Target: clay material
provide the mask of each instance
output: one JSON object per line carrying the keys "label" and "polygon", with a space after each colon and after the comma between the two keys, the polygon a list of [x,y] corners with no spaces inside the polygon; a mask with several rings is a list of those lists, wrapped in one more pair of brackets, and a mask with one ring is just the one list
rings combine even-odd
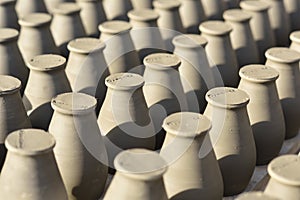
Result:
{"label": "clay material", "polygon": [[102,0],[102,3],[108,20],[121,20],[128,21],[128,19],[127,15],[128,11],[132,10],[132,7],[131,0]]}
{"label": "clay material", "polygon": [[19,24],[18,23],[18,17],[15,9],[16,1],[17,0],[2,0],[0,3],[0,28],[11,28],[19,30],[20,28]]}
{"label": "clay material", "polygon": [[208,20],[220,20],[222,19],[222,15],[225,9],[225,5],[224,1],[220,0],[201,0],[201,2],[203,6],[205,12],[205,16],[206,16]]}
{"label": "clay material", "polygon": [[300,28],[300,23],[299,25],[298,21],[300,17],[300,2],[297,0],[283,0],[284,2],[284,6],[287,13],[289,17],[289,19],[291,23],[291,31],[299,30]]}
{"label": "clay material", "polygon": [[290,36],[291,43],[289,48],[294,50],[300,53],[300,31],[295,31],[291,33]]}
{"label": "clay material", "polygon": [[30,0],[30,4],[27,0],[17,0],[16,7],[15,6],[18,16],[19,20],[20,19],[32,13],[36,13],[39,12],[43,13],[47,13],[47,9],[45,4],[44,1],[38,0]]}

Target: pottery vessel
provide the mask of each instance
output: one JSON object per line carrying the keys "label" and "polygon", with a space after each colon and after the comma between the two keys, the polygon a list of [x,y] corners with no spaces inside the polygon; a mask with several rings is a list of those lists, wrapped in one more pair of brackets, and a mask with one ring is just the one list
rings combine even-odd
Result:
{"label": "pottery vessel", "polygon": [[108,20],[121,20],[128,21],[128,19],[127,15],[128,11],[132,10],[132,7],[131,0],[102,0],[102,3]]}
{"label": "pottery vessel", "polygon": [[70,85],[64,70],[66,63],[66,59],[62,56],[51,54],[46,54],[34,57],[27,65],[30,69],[30,73],[28,81],[25,90],[23,98],[23,102],[26,110],[28,114],[34,128],[39,128],[47,130],[52,116],[53,111],[50,104],[51,99],[58,94],[71,91]]}
{"label": "pottery vessel", "polygon": [[207,44],[207,40],[200,35],[192,34],[183,34],[185,35],[176,36],[173,40],[173,44],[175,47],[174,53],[181,58],[181,64],[179,70],[181,80],[185,94],[187,98],[189,110],[191,112],[198,112],[203,113],[207,103],[205,99],[205,95],[208,89],[215,87],[214,78],[211,69],[209,65],[208,59],[204,48]]}
{"label": "pottery vessel", "polygon": [[68,49],[70,52],[66,67],[66,74],[71,85],[73,92],[79,92],[88,94],[92,96],[96,97],[97,101],[96,113],[98,113],[103,102],[106,94],[105,78],[108,76],[107,64],[104,57],[103,51],[105,48],[105,44],[96,38],[78,38],[68,43]]}
{"label": "pottery vessel", "polygon": [[[202,199],[210,199],[221,200],[223,196],[223,184],[221,172],[209,139],[205,141],[207,134],[211,127],[211,121],[206,117],[197,113],[187,112],[182,112],[170,115],[164,120],[163,127],[167,133],[166,138],[159,154],[168,162],[168,169],[164,176],[164,178],[166,189],[169,199],[176,200],[187,199],[191,200]],[[210,149],[203,154],[201,150],[203,146]]]}
{"label": "pottery vessel", "polygon": [[114,162],[116,167],[117,171],[104,197],[104,200],[128,199],[133,200],[168,200],[166,193],[162,176],[166,172],[167,168],[166,163],[160,155],[155,152],[143,149],[131,149],[122,152],[117,156]]}
{"label": "pottery vessel", "polygon": [[44,2],[49,13],[53,13],[53,11],[59,4],[67,2],[75,2],[75,0],[44,0]]}
{"label": "pottery vessel", "polygon": [[150,54],[155,53],[163,52],[165,49],[165,47],[160,30],[158,28],[157,21],[159,17],[158,13],[153,10],[147,9],[140,9],[138,10],[133,10],[128,12],[128,16],[130,20],[130,24],[131,24],[133,28],[130,33],[135,47],[139,54],[140,60],[143,61],[144,57],[145,57]]}
{"label": "pottery vessel", "polygon": [[146,8],[150,9],[154,6],[152,4],[153,0],[131,0],[131,3],[133,7],[133,9],[146,9]]}
{"label": "pottery vessel", "polygon": [[72,3],[62,3],[57,6],[53,11],[53,19],[50,27],[56,44],[59,48],[63,56],[67,57],[69,53],[67,49],[67,44],[73,39],[86,36],[86,33],[81,19],[80,14],[81,9],[79,5],[71,2]]}
{"label": "pottery vessel", "polygon": [[49,127],[49,131],[56,139],[57,144],[54,149],[54,152],[58,167],[61,173],[68,194],[69,200],[99,199],[103,191],[107,177],[108,172],[107,161],[107,155],[106,151],[97,122],[96,116],[94,111],[97,103],[95,98],[89,95],[80,93],[65,93],[59,95],[52,99],[51,104],[54,111]]}
{"label": "pottery vessel", "polygon": [[199,24],[206,20],[206,18],[202,4],[200,0],[180,0],[181,4],[179,10],[182,21],[183,26],[188,34],[189,33],[199,34],[199,30],[198,28]]}
{"label": "pottery vessel", "polygon": [[283,199],[296,200],[300,199],[300,180],[299,176],[300,166],[300,157],[296,155],[285,155],[275,158],[268,166],[268,172],[271,177],[265,189],[264,193],[279,199]]}
{"label": "pottery vessel", "polygon": [[278,198],[271,196],[268,195],[263,193],[264,192],[247,192],[245,193],[240,195],[235,199],[238,200],[279,200]]}
{"label": "pottery vessel", "polygon": [[275,35],[276,45],[279,46],[287,46],[289,45],[289,41],[288,37],[291,30],[291,25],[290,20],[285,8],[284,4],[284,0],[261,0],[269,3],[270,7],[268,11],[269,18],[270,20],[271,26]]}
{"label": "pottery vessel", "polygon": [[0,66],[1,64],[0,70],[0,74],[3,75],[9,75],[13,76],[17,78],[21,81],[21,86],[20,90],[22,96],[27,82],[29,71],[27,67],[26,66],[18,46],[17,43],[19,33],[17,30],[8,28],[0,28]]}
{"label": "pottery vessel", "polygon": [[291,43],[289,48],[294,50],[300,53],[300,31],[295,31],[291,33],[290,36]]}
{"label": "pottery vessel", "polygon": [[19,47],[24,58],[25,62],[29,62],[33,58],[38,55],[54,53],[52,54],[59,54],[60,52],[54,41],[50,28],[51,19],[52,19],[51,15],[44,13],[32,13],[19,20],[21,27],[20,34],[18,42]]}
{"label": "pottery vessel", "polygon": [[24,107],[20,93],[21,81],[16,78],[12,77],[13,76],[0,75],[0,133],[0,170],[1,170],[5,157],[6,153],[6,149],[4,145],[5,139],[9,133],[18,129],[27,128],[31,127],[31,124]]}
{"label": "pottery vessel", "polygon": [[222,19],[222,15],[226,7],[225,2],[221,0],[200,0],[203,6],[205,12],[205,16],[206,16],[208,20],[220,20]]}
{"label": "pottery vessel", "polygon": [[300,16],[300,1],[296,0],[283,0],[284,2],[285,11],[286,11],[289,17],[289,18],[291,25],[291,31],[299,30],[300,28],[299,20]]}
{"label": "pottery vessel", "polygon": [[36,129],[21,129],[10,134],[5,141],[5,145],[8,151],[4,166],[3,166],[0,177],[0,193],[2,199],[17,200],[23,199],[26,200],[38,200],[42,199],[47,200],[68,200],[67,194],[53,153],[53,148],[55,145],[55,140],[52,135],[44,131]]}
{"label": "pottery vessel", "polygon": [[206,52],[210,61],[210,65],[212,68],[216,83],[221,86],[223,85],[228,86],[236,87],[239,81],[238,72],[239,68],[237,58],[235,52],[232,47],[230,39],[230,32],[232,31],[232,27],[224,22],[220,21],[207,21],[202,23],[199,27],[202,36],[207,39],[208,43],[206,46]]}
{"label": "pottery vessel", "polygon": [[117,73],[106,78],[105,83],[108,88],[106,96],[98,117],[98,122],[101,133],[104,137],[104,140],[108,153],[110,167],[113,168],[113,162],[117,154],[126,149],[135,148],[141,148],[154,149],[155,143],[155,136],[154,127],[149,116],[149,112],[142,89],[144,82],[143,77],[137,74],[131,73]]}
{"label": "pottery vessel", "polygon": [[173,113],[183,111],[187,111],[188,109],[187,101],[180,78],[178,68],[181,64],[181,61],[179,57],[175,55],[166,53],[159,53],[155,54],[152,54],[144,58],[145,71],[144,75],[145,83],[143,90],[148,107],[150,111],[151,118],[153,122],[155,127],[156,139],[156,149],[160,149],[163,143],[165,135],[165,132],[162,128],[162,124],[164,119],[169,115]]}
{"label": "pottery vessel", "polygon": [[230,33],[230,38],[233,49],[235,50],[239,66],[240,67],[244,66],[248,64],[252,64],[259,63],[259,54],[258,49],[253,37],[250,25],[250,22],[252,15],[240,9],[231,9],[224,12],[223,16],[226,22],[227,23],[232,26],[232,30]]}
{"label": "pottery vessel", "polygon": [[300,76],[299,69],[300,53],[290,49],[281,47],[277,47],[269,49],[266,53],[267,60],[266,65],[273,68],[279,72],[279,77],[276,82],[276,84],[284,115],[285,119],[286,133],[285,139],[291,138],[297,135],[299,130],[299,123],[298,119],[300,118]]}
{"label": "pottery vessel", "polygon": [[76,0],[76,2],[81,8],[80,16],[87,36],[94,37],[99,37],[100,33],[97,26],[107,20],[106,17],[102,3],[102,0]]}
{"label": "pottery vessel", "polygon": [[38,0],[30,0],[30,2],[27,1],[29,0],[17,0],[15,8],[18,15],[19,20],[20,19],[28,15],[28,14],[35,13],[48,13],[46,6],[44,1]]}
{"label": "pottery vessel", "polygon": [[0,28],[11,28],[19,30],[20,28],[19,24],[18,23],[18,17],[15,9],[16,1],[17,0],[4,0],[0,2]]}
{"label": "pottery vessel", "polygon": [[246,106],[249,102],[249,96],[243,91],[238,89],[226,87],[218,87],[210,90],[206,95],[206,100],[208,101],[208,105],[204,113],[212,122],[212,128],[209,133],[212,143],[222,174],[224,185],[224,196],[230,196],[238,194],[244,191],[250,181],[255,168],[256,160],[256,152],[254,139]]}
{"label": "pottery vessel", "polygon": [[103,23],[99,25],[99,29],[101,33],[100,38],[101,41],[106,43],[106,47],[104,51],[105,58],[107,62],[109,69],[110,74],[125,72],[134,72],[142,74],[141,68],[139,67],[141,63],[139,57],[132,40],[130,33],[132,27],[129,22],[114,20],[116,21],[108,21]]}
{"label": "pottery vessel", "polygon": [[180,15],[179,9],[181,5],[180,1],[176,0],[154,0],[153,4],[155,11],[159,14],[159,18],[157,22],[160,29],[165,46],[167,51],[172,52],[174,48],[172,44],[172,39],[177,35],[181,34],[185,32]]}
{"label": "pottery vessel", "polygon": [[247,65],[241,69],[239,73],[241,78],[238,88],[247,92],[250,98],[250,102],[247,107],[247,109],[254,136],[256,148],[257,158],[256,165],[265,165],[278,155],[282,147],[285,136],[285,121],[277,90],[275,81],[279,78],[279,73],[270,67],[263,65]]}
{"label": "pottery vessel", "polygon": [[225,10],[230,9],[239,8],[239,5],[240,1],[243,1],[241,0],[223,0],[225,6]]}

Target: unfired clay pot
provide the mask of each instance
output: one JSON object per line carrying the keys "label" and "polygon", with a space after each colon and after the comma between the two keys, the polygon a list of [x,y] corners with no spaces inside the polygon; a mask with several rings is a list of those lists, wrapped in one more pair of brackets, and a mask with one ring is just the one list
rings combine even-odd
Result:
{"label": "unfired clay pot", "polygon": [[212,128],[209,133],[217,160],[218,160],[222,175],[224,184],[224,196],[229,196],[238,194],[244,191],[248,184],[251,178],[255,168],[256,158],[256,154],[255,143],[246,106],[249,102],[249,96],[243,91],[238,89],[226,87],[218,87],[210,90],[206,95],[206,100],[208,101],[208,105],[204,113],[212,122]]}
{"label": "unfired clay pot", "polygon": [[181,58],[181,64],[179,70],[180,76],[184,91],[186,95],[190,112],[199,112],[203,113],[207,103],[205,99],[205,95],[208,90],[209,89],[215,86],[214,79],[207,57],[204,47],[207,45],[207,40],[200,35],[192,34],[185,34],[183,35],[177,36],[173,39],[173,43],[175,47],[174,53]]}
{"label": "unfired clay pot", "polygon": [[[221,172],[209,139],[205,140],[207,133],[211,127],[211,123],[208,118],[197,113],[187,112],[183,112],[170,115],[164,120],[163,127],[167,133],[163,146],[160,152],[161,156],[168,162],[168,169],[164,176],[164,178],[166,189],[169,199],[176,200],[188,199],[191,200],[205,199],[210,200],[221,200],[223,196],[223,184]],[[204,145],[210,150],[205,149],[205,153],[203,155],[201,150]]]}
{"label": "unfired clay pot", "polygon": [[206,16],[208,20],[220,20],[222,19],[222,15],[224,11],[225,7],[225,5],[224,1],[220,0],[200,0],[203,6],[205,13]]}
{"label": "unfired clay pot", "polygon": [[27,85],[26,86],[23,98],[23,102],[26,110],[29,115],[33,127],[48,130],[48,126],[50,122],[52,115],[53,111],[50,105],[51,99],[58,94],[71,91],[71,88],[64,70],[66,63],[66,59],[62,56],[51,54],[47,54],[34,57],[27,65],[30,69],[30,73]]}
{"label": "unfired clay pot", "polygon": [[11,28],[19,30],[20,28],[19,24],[18,23],[18,17],[15,9],[16,1],[17,0],[2,0],[0,3],[0,28]]}
{"label": "unfired clay pot", "polygon": [[167,200],[167,197],[163,180],[163,174],[167,171],[167,167],[166,163],[161,156],[155,152],[143,149],[132,149],[121,152],[114,161],[117,171],[105,195],[104,200],[119,200],[123,199],[138,200]]}
{"label": "unfired clay pot", "polygon": [[152,5],[153,0],[131,0],[132,5],[134,9],[144,9],[149,8],[150,10],[153,6]]}
{"label": "unfired clay pot", "polygon": [[5,139],[10,132],[23,128],[27,128],[31,127],[31,124],[24,107],[20,93],[21,83],[18,79],[11,76],[0,75],[0,133],[0,170],[1,170],[6,154],[6,150],[4,145]]}
{"label": "unfired clay pot", "polygon": [[50,27],[56,44],[60,49],[62,55],[66,57],[69,53],[67,49],[67,44],[72,40],[79,37],[83,37],[87,35],[86,34],[80,15],[81,7],[75,3],[60,3],[53,11],[53,19]]}
{"label": "unfired clay pot", "polygon": [[97,104],[96,99],[89,95],[80,93],[65,93],[59,95],[52,99],[51,104],[54,111],[49,127],[49,131],[56,138],[57,144],[54,149],[54,152],[58,167],[61,173],[68,194],[69,200],[99,199],[104,189],[105,184],[108,172],[107,161],[107,155],[101,134],[100,133],[96,117],[94,110]]}
{"label": "unfired clay pot", "polygon": [[291,21],[291,31],[299,30],[300,28],[299,20],[300,16],[300,1],[296,0],[283,0],[284,2],[285,11],[286,11],[289,17],[290,23]]}
{"label": "unfired clay pot", "polygon": [[54,200],[52,199],[61,200],[67,200],[68,198],[53,152],[53,148],[55,145],[55,140],[52,135],[44,131],[36,129],[21,129],[10,134],[5,141],[5,145],[8,150],[8,153],[0,177],[0,189],[1,199],[18,200],[22,199],[27,200]]}
{"label": "unfired clay pot", "polygon": [[38,0],[29,0],[31,1],[25,0],[17,0],[16,7],[15,6],[19,19],[20,19],[28,15],[28,14],[40,12],[43,13],[47,13],[47,9],[45,4],[44,1]]}
{"label": "unfired clay pot", "polygon": [[105,79],[108,75],[107,63],[104,57],[103,51],[106,45],[97,38],[79,38],[71,41],[68,45],[68,49],[70,52],[66,68],[66,74],[71,85],[73,92],[79,92],[88,94],[92,96],[96,97],[98,103],[96,109],[96,113],[98,113],[103,102],[105,97],[106,93]]}
{"label": "unfired clay pot", "polygon": [[29,73],[29,71],[27,67],[26,66],[18,46],[17,43],[18,38],[19,34],[17,30],[8,28],[1,28],[0,31],[0,74],[5,75],[9,75],[13,76],[17,78],[21,81],[21,86],[20,91],[22,96],[24,92],[24,91],[27,81]]}
{"label": "unfired clay pot", "polygon": [[292,49],[300,53],[300,31],[295,31],[291,33],[290,36],[291,43],[290,45],[290,49]]}
{"label": "unfired clay pot", "polygon": [[98,118],[98,122],[101,133],[104,137],[105,144],[108,152],[110,168],[113,168],[113,162],[117,154],[123,150],[133,148],[141,148],[154,149],[155,143],[155,136],[154,127],[151,121],[148,108],[143,94],[142,87],[144,84],[144,80],[142,76],[132,73],[117,73],[106,78],[105,84],[107,85],[108,89],[105,99]]}
{"label": "unfired clay pot", "polygon": [[233,29],[230,33],[230,37],[232,46],[236,53],[237,58],[239,66],[240,67],[244,66],[248,64],[252,64],[259,63],[259,54],[257,46],[254,40],[250,26],[251,14],[248,13],[240,9],[231,9],[224,12],[223,16],[226,22],[231,25],[232,29]]}
{"label": "unfired clay pot", "polygon": [[270,20],[268,14],[268,10],[270,6],[267,2],[259,1],[247,0],[245,1],[241,1],[240,6],[241,8],[252,16],[250,23],[251,31],[258,48],[259,54],[260,63],[264,63],[265,62],[265,58],[264,54],[266,50],[276,45],[275,39],[275,35],[273,31],[272,30]]}
{"label": "unfired clay pot", "polygon": [[270,67],[263,65],[247,65],[241,69],[239,73],[241,78],[239,88],[247,92],[250,98],[250,102],[247,107],[248,113],[254,136],[257,156],[257,165],[264,165],[277,156],[281,149],[285,136],[285,124],[284,117],[275,82],[279,76],[278,72]]}
{"label": "unfired clay pot", "polygon": [[104,51],[105,58],[107,62],[109,69],[110,74],[125,72],[134,72],[142,74],[141,68],[139,67],[141,63],[139,57],[132,40],[130,33],[132,27],[129,22],[115,20],[113,21],[108,21],[103,23],[99,25],[99,29],[101,33],[100,38],[101,41],[106,43],[106,47]]}
{"label": "unfired clay pot", "polygon": [[263,193],[264,192],[247,192],[245,193],[240,195],[235,199],[238,200],[281,200],[277,198]]}
{"label": "unfired clay pot", "polygon": [[211,65],[216,82],[218,85],[222,85],[236,87],[239,81],[238,72],[238,63],[235,52],[232,47],[229,34],[232,30],[232,27],[224,22],[220,21],[206,21],[201,24],[199,28],[203,37],[207,39],[208,43],[205,48]]}
{"label": "unfired clay pot", "polygon": [[46,7],[49,13],[53,13],[53,11],[55,8],[56,7],[61,3],[68,2],[75,2],[75,0],[44,0]]}
{"label": "unfired clay pot", "polygon": [[132,7],[131,0],[102,0],[103,6],[108,20],[121,20],[128,21],[127,12],[130,10],[132,10]]}
{"label": "unfired clay pot", "polygon": [[266,53],[267,60],[265,64],[273,68],[279,72],[279,77],[276,82],[276,84],[284,115],[285,119],[286,131],[285,139],[291,138],[297,135],[299,128],[300,108],[300,76],[299,69],[300,53],[293,50],[286,48],[282,48],[276,47],[268,50]]}
{"label": "unfired clay pot", "polygon": [[283,199],[296,200],[300,199],[300,180],[299,176],[300,166],[300,157],[296,155],[286,155],[275,158],[268,166],[268,172],[271,177],[268,183],[264,192],[265,193],[271,196],[273,196],[279,199]]}
{"label": "unfired clay pot", "polygon": [[60,52],[55,43],[52,34],[50,30],[50,25],[52,17],[48,14],[44,13],[33,13],[28,15],[27,15],[19,21],[21,27],[20,34],[18,42],[19,47],[24,58],[25,62],[29,62],[33,58],[38,55],[51,53],[55,54],[59,54]]}
{"label": "unfired clay pot", "polygon": [[146,101],[150,111],[151,118],[153,122],[155,127],[156,137],[156,149],[159,149],[162,145],[164,140],[165,134],[161,127],[164,119],[169,115],[173,113],[183,111],[187,111],[188,109],[187,101],[180,78],[180,75],[178,71],[178,68],[181,64],[180,58],[176,55],[165,53],[159,53],[155,54],[151,54],[144,59],[144,63],[146,67],[144,75],[145,83],[143,89]]}

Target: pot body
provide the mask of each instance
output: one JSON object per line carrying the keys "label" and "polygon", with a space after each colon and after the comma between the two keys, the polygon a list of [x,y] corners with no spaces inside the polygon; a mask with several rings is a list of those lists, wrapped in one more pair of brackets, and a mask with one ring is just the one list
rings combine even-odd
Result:
{"label": "pot body", "polygon": [[131,10],[132,10],[132,5],[130,0],[103,0],[102,2],[108,20],[121,20],[128,21],[127,12]]}
{"label": "pot body", "polygon": [[296,0],[284,0],[284,6],[287,13],[289,17],[289,19],[291,23],[291,31],[295,31],[300,29],[300,24],[299,26],[298,20],[300,17],[300,2]]}
{"label": "pot body", "polygon": [[16,1],[14,0],[9,2],[4,3],[0,3],[0,27],[3,28],[12,28],[18,30],[20,29],[20,27],[18,23],[18,17],[15,9]]}
{"label": "pot body", "polygon": [[45,4],[44,1],[36,0],[31,0],[28,4],[28,1],[24,0],[18,0],[16,4],[16,10],[19,18],[22,18],[29,14],[34,13],[40,12],[45,13],[47,13],[47,9]]}

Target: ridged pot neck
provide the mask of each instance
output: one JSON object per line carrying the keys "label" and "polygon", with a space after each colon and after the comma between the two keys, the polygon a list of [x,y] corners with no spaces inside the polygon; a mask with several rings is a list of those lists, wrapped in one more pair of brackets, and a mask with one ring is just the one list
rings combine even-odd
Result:
{"label": "ridged pot neck", "polygon": [[54,110],[64,114],[71,115],[82,115],[88,113],[90,113],[94,111],[97,104],[97,100],[93,97],[89,95],[82,93],[64,93],[59,95],[58,95],[52,99],[51,104],[51,105]]}
{"label": "ridged pot neck", "polygon": [[30,156],[34,156],[44,154],[49,152],[52,151],[56,143],[54,137],[49,133],[39,129],[23,129],[15,131],[8,135],[5,141],[5,145],[9,152],[12,152],[21,155]]}
{"label": "ridged pot neck", "polygon": [[207,92],[205,97],[207,102],[212,105],[217,107],[229,109],[232,109],[244,107],[249,103],[250,99],[247,93],[239,89],[228,87],[217,87],[212,89]]}
{"label": "ridged pot neck", "polygon": [[226,10],[223,14],[223,18],[227,21],[238,22],[246,22],[250,21],[250,20],[252,17],[252,15],[240,9],[228,9],[230,10]]}
{"label": "ridged pot neck", "polygon": [[240,6],[243,10],[252,11],[256,11],[260,12],[263,11],[267,11],[270,7],[270,5],[268,3],[260,1],[246,0],[248,1],[242,1],[240,2]]}
{"label": "ridged pot neck", "polygon": [[173,45],[176,47],[186,48],[190,49],[203,48],[207,45],[208,41],[202,36],[195,34],[182,34],[184,35],[179,35],[174,37],[172,41]]}
{"label": "ridged pot neck", "polygon": [[290,40],[293,42],[300,43],[300,31],[295,31],[291,33],[290,36]]}
{"label": "ridged pot neck", "polygon": [[17,41],[19,34],[20,33],[16,30],[11,28],[0,28],[0,43],[3,43],[13,41]]}
{"label": "ridged pot neck", "polygon": [[152,68],[158,70],[167,70],[176,69],[180,66],[181,62],[180,58],[177,56],[173,54],[165,53],[153,53],[155,54],[151,54],[145,57],[143,62],[146,67]]}
{"label": "ridged pot neck", "polygon": [[52,18],[52,16],[48,14],[44,13],[33,13],[26,15],[26,16],[19,20],[19,24],[24,27],[39,27],[45,25],[50,25]]}
{"label": "ridged pot neck", "polygon": [[237,200],[279,200],[278,198],[270,196],[262,192],[247,192],[243,194],[242,194],[235,199]]}
{"label": "ridged pot neck", "polygon": [[30,60],[27,64],[27,65],[31,70],[47,72],[48,71],[52,71],[60,69],[64,69],[66,65],[66,58],[65,58],[62,56],[54,54],[43,54],[45,55],[40,55],[36,56]]}
{"label": "ridged pot neck", "polygon": [[118,20],[114,20],[112,21],[107,21],[99,25],[99,29],[101,33],[111,34],[114,35],[122,33],[129,32],[132,28],[131,24],[128,22]]}
{"label": "ridged pot neck", "polygon": [[52,12],[55,14],[66,15],[71,15],[79,13],[77,14],[79,14],[81,10],[80,6],[77,3],[73,2],[67,2],[63,3],[57,4],[59,5],[55,7]]}
{"label": "ridged pot neck", "polygon": [[117,171],[122,174],[131,178],[141,180],[153,180],[161,178],[167,169],[167,163],[159,154],[154,151],[143,149],[130,149],[123,151],[117,155],[114,161],[114,165]]}
{"label": "ridged pot neck", "polygon": [[0,75],[0,96],[8,94],[12,94],[18,92],[20,90],[21,86],[21,81],[18,79],[12,76],[2,75]]}
{"label": "ridged pot neck", "polygon": [[258,65],[249,65],[245,66],[240,69],[239,74],[241,78],[247,80],[251,82],[261,83],[272,82],[279,78],[279,73],[274,69],[270,67],[265,65],[261,65],[257,64]]}
{"label": "ridged pot neck", "polygon": [[86,54],[93,53],[98,51],[102,51],[104,50],[106,46],[105,43],[98,39],[94,38],[90,38],[86,37],[87,38],[78,38],[73,40],[69,42],[67,47],[70,52],[73,52],[81,54]]}
{"label": "ridged pot neck", "polygon": [[116,90],[135,90],[142,87],[143,86],[145,82],[143,77],[137,74],[133,73],[117,73],[109,76],[105,79],[105,83],[107,87]]}
{"label": "ridged pot neck", "polygon": [[155,0],[154,2],[153,0],[153,5],[155,9],[170,10],[177,9],[181,6],[181,2],[177,0]]}
{"label": "ridged pot neck", "polygon": [[218,36],[227,35],[232,31],[232,27],[228,24],[222,21],[214,20],[210,20],[212,21],[207,21],[200,24],[199,28],[200,32],[204,33],[205,34]]}
{"label": "ridged pot neck", "polygon": [[12,4],[16,4],[16,0],[0,0],[0,5],[7,5]]}
{"label": "ridged pot neck", "polygon": [[211,124],[210,120],[206,117],[200,114],[191,112],[178,112],[180,113],[175,113],[168,116],[164,121],[162,126],[167,133],[170,134],[180,137],[187,138],[193,138],[204,134],[208,132],[211,128]]}
{"label": "ridged pot neck", "polygon": [[144,9],[135,9],[128,12],[128,17],[132,20],[144,22],[152,21],[156,21],[159,17],[159,14],[155,11],[151,9],[146,9],[146,8]]}
{"label": "ridged pot neck", "polygon": [[279,182],[280,182],[287,185],[298,187],[300,187],[300,172],[299,174],[300,166],[300,157],[296,155],[285,155],[276,158],[269,163],[268,168],[268,172],[270,176]]}
{"label": "ridged pot neck", "polygon": [[266,58],[272,61],[282,63],[286,63],[288,64],[298,62],[300,61],[300,53],[297,52],[297,51],[284,47],[276,47],[268,49],[265,53]]}

